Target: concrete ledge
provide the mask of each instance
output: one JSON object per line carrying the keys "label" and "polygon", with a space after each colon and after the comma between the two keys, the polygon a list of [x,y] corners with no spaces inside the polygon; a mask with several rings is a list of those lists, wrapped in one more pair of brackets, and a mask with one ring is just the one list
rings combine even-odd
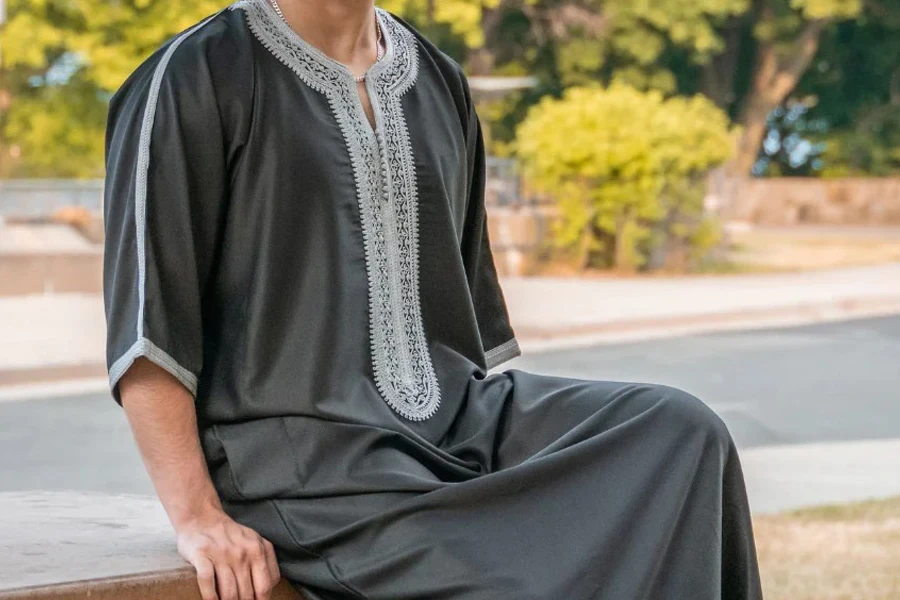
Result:
{"label": "concrete ledge", "polygon": [[[157,499],[140,496],[114,496],[90,493],[17,492],[0,494],[0,600],[70,600],[88,598],[93,600],[132,599],[161,600],[200,600],[193,568],[177,555],[171,528]],[[273,600],[302,600],[302,596],[283,580],[273,595]]]}

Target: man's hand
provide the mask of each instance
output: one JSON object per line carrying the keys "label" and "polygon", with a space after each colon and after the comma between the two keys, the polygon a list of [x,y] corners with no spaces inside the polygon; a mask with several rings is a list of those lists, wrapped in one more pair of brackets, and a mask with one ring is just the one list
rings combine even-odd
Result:
{"label": "man's hand", "polygon": [[178,552],[197,569],[199,585],[203,600],[268,600],[280,577],[272,544],[254,531],[235,522],[225,513],[210,477],[200,443],[193,397],[174,377],[148,360],[140,358],[128,369],[119,384],[122,402],[149,474],[177,535]]}
{"label": "man's hand", "polygon": [[182,557],[195,567],[203,600],[268,600],[274,587],[281,578],[272,544],[254,531],[235,522],[223,512],[215,512],[210,515],[180,527],[177,532],[178,550]]}

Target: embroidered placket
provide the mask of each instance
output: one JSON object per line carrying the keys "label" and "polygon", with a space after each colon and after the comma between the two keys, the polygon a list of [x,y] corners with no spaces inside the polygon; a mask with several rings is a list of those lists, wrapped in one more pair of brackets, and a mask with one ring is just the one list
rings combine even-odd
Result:
{"label": "embroidered placket", "polygon": [[345,67],[306,42],[278,17],[266,0],[242,0],[231,6],[245,11],[250,28],[259,41],[279,60],[294,71],[305,84],[325,96],[341,130],[353,167],[362,228],[368,280],[370,340],[375,383],[385,402],[401,416],[414,421],[426,420],[437,411],[440,403],[440,391],[425,335],[419,291],[419,257],[417,187],[413,152],[401,100],[414,83],[418,73],[418,56],[413,35],[382,9],[375,9],[387,48],[383,59],[370,67],[365,83],[377,126],[373,137],[352,73]]}

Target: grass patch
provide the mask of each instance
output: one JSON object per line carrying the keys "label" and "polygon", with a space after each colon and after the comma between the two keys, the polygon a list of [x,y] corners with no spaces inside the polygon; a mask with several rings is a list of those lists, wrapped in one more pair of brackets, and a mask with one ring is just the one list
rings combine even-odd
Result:
{"label": "grass patch", "polygon": [[900,497],[891,499],[805,509],[771,516],[761,516],[754,519],[764,594],[766,600],[900,600]]}
{"label": "grass patch", "polygon": [[859,521],[876,522],[889,519],[900,518],[900,497],[883,500],[870,500],[851,504],[831,505],[802,509],[785,513],[786,516],[796,519],[810,521]]}

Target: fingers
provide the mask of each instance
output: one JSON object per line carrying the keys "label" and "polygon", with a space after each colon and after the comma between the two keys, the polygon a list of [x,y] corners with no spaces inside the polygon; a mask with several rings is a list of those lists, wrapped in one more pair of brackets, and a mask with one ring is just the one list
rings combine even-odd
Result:
{"label": "fingers", "polygon": [[214,564],[206,556],[201,556],[194,559],[193,563],[197,573],[197,578],[202,600],[220,600],[216,591],[216,584]]}
{"label": "fingers", "polygon": [[271,596],[271,591],[274,585],[269,569],[266,558],[266,550],[262,538],[257,537],[255,543],[257,549],[252,559],[250,571],[252,579],[253,588],[256,594],[255,600],[269,600]]}
{"label": "fingers", "polygon": [[222,521],[196,529],[180,532],[178,540],[179,553],[195,567],[200,594],[203,600],[270,600],[273,588],[281,578],[273,546],[254,531],[229,520]]}
{"label": "fingers", "polygon": [[265,558],[273,588],[280,580],[280,570],[278,564],[277,559],[273,545],[268,540],[261,538],[265,552]]}
{"label": "fingers", "polygon": [[269,600],[271,590],[273,586],[265,556],[265,548],[259,535],[251,529],[240,526],[227,531],[230,543],[228,555],[237,583],[240,600]]}
{"label": "fingers", "polygon": [[233,569],[237,583],[238,595],[239,600],[256,600],[253,583],[250,570],[250,566],[246,561]]}
{"label": "fingers", "polygon": [[218,592],[220,600],[239,600],[238,584],[234,573],[229,565],[223,561],[215,565],[215,574]]}

